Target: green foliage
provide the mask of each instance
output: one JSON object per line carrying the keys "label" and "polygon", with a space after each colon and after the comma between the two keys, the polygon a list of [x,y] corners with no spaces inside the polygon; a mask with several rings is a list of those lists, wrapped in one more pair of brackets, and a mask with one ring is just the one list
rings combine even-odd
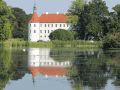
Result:
{"label": "green foliage", "polygon": [[114,8],[113,6],[113,10],[120,16],[120,4],[116,5]]}
{"label": "green foliage", "polygon": [[13,27],[12,22],[11,20],[15,17],[13,16],[11,8],[7,6],[5,2],[2,0],[0,0],[0,40],[6,40],[10,38],[11,38],[12,34],[11,35]]}
{"label": "green foliage", "polygon": [[61,48],[61,47],[64,48],[75,48],[88,49],[101,48],[102,47],[102,43],[98,41],[91,42],[91,41],[76,40],[70,41],[63,41],[57,40],[53,40],[49,42],[29,42],[29,47],[43,47],[56,48],[56,47]]}
{"label": "green foliage", "polygon": [[63,29],[59,29],[57,30],[56,30],[50,34],[49,38],[52,40],[62,40],[66,41],[69,40],[73,40],[74,38],[73,34],[69,31]]}
{"label": "green foliage", "polygon": [[[76,19],[72,19],[73,26],[73,30],[75,30],[78,34],[78,38],[80,39],[89,40],[91,37],[95,39],[96,40],[98,40],[99,39],[100,41],[103,36],[103,32],[105,28],[104,24],[103,23],[105,16],[109,15],[108,14],[108,9],[104,1],[102,0],[93,0],[87,4],[80,5],[82,4],[78,3],[77,5],[82,7],[78,7],[74,8],[73,7],[77,6],[76,5],[75,3],[72,4],[72,8],[71,7],[68,12],[70,16],[71,15],[72,15],[76,17],[77,17],[77,21]],[[73,1],[75,2],[77,3],[77,1]],[[73,23],[76,22],[76,24]],[[77,0],[79,1],[81,0]]]}
{"label": "green foliage", "polygon": [[4,47],[9,49],[10,48],[24,48],[28,47],[28,42],[22,39],[11,39],[7,40],[3,41],[5,42],[0,42],[0,48]]}
{"label": "green foliage", "polygon": [[103,39],[103,47],[104,49],[113,48],[120,48],[120,38],[119,40],[120,36],[120,33],[113,33],[115,34],[110,34],[106,35]]}
{"label": "green foliage", "polygon": [[104,49],[113,48],[120,48],[120,39],[119,41],[120,35],[120,5],[115,5],[117,6],[113,7],[114,12],[112,13],[110,13],[109,21],[108,22],[106,27],[109,28],[105,31],[107,31],[106,36],[104,36],[103,41],[103,47]]}
{"label": "green foliage", "polygon": [[3,46],[0,50],[0,67],[1,65],[0,72],[0,90],[4,90],[3,89],[11,78],[12,78],[12,73],[11,66],[12,62],[11,57],[11,49],[5,49]]}
{"label": "green foliage", "polygon": [[73,1],[72,5],[69,10],[68,9],[69,14],[74,15],[72,14],[76,15],[79,15],[81,10],[82,10],[82,9],[84,5],[84,0],[76,0],[74,1]]}
{"label": "green foliage", "polygon": [[27,39],[28,34],[27,33],[28,29],[27,26],[28,26],[27,23],[28,25],[27,18],[27,14],[25,13],[26,12],[19,8],[12,8],[13,12],[14,15],[16,19],[14,21],[14,27],[13,34],[13,38],[22,38]]}

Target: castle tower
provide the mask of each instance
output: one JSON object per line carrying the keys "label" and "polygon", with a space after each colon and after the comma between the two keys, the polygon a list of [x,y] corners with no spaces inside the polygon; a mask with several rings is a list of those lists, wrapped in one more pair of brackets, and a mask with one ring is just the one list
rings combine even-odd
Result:
{"label": "castle tower", "polygon": [[28,24],[28,40],[34,42],[38,41],[39,39],[39,14],[38,16],[37,11],[36,4],[34,4],[32,17]]}

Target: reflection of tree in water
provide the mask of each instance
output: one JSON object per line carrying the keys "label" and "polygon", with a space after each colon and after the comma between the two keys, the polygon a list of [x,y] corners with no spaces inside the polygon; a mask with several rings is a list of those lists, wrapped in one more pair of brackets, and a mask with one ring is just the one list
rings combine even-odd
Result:
{"label": "reflection of tree in water", "polygon": [[[94,50],[90,50],[90,52],[84,51],[86,50],[81,51],[80,49],[74,49],[76,48],[71,49],[67,48],[59,48],[55,49],[51,49],[50,52],[50,57],[51,57],[55,60],[61,61],[70,60],[74,60],[76,57],[76,55],[82,55],[80,56],[85,58],[86,56],[90,56],[96,53],[92,51]],[[80,54],[81,53],[83,54]]]}
{"label": "reflection of tree in water", "polygon": [[0,50],[0,90],[2,90],[11,78],[12,78],[12,73],[13,75],[11,68],[13,61],[12,63],[11,56],[11,49],[4,49],[4,48],[3,46]]}
{"label": "reflection of tree in water", "polygon": [[22,50],[14,50],[13,48],[13,50],[6,48],[8,49],[2,48],[0,50],[0,90],[4,90],[3,89],[9,81],[9,80],[13,80],[11,79],[15,80],[19,79],[24,76],[27,70],[27,52],[23,52]]}
{"label": "reflection of tree in water", "polygon": [[120,51],[115,51],[117,52],[114,51],[112,52],[110,52],[110,58],[111,58],[108,63],[110,65],[111,69],[111,77],[115,78],[114,79],[114,80],[113,84],[117,86],[120,86],[120,54],[119,56],[120,52]]}
{"label": "reflection of tree in water", "polygon": [[[84,86],[87,86],[92,87],[93,90],[95,89],[96,90],[96,88],[99,89],[103,87],[105,87],[106,84],[108,79],[112,77],[112,75],[114,79],[115,77],[115,81],[113,82],[115,85],[118,84],[120,85],[120,67],[117,67],[120,66],[120,61],[120,57],[116,57],[120,55],[114,55],[116,54],[113,52],[114,54],[108,53],[110,52],[106,53],[95,52],[94,55],[86,55],[89,53],[78,53],[74,61],[72,69],[70,71],[71,78],[73,79],[75,85],[79,83],[80,83]],[[117,64],[113,64],[113,62],[119,63],[118,66]],[[119,59],[115,59],[117,58],[118,58]]]}
{"label": "reflection of tree in water", "polygon": [[13,78],[15,80],[21,79],[25,74],[27,71],[28,73],[27,66],[28,60],[27,62],[28,58],[27,60],[28,56],[27,57],[28,52],[26,51],[21,50],[23,49],[13,49],[12,52],[12,59],[14,63],[13,64],[13,69],[14,73]]}
{"label": "reflection of tree in water", "polygon": [[63,61],[72,60],[73,57],[74,59],[75,50],[65,49],[58,48],[56,49],[51,49],[50,52],[50,58],[51,56],[54,60]]}

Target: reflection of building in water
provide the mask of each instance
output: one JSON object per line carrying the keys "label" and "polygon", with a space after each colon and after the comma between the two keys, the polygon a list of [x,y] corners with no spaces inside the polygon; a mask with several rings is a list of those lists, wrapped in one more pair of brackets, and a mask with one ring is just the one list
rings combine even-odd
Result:
{"label": "reflection of building in water", "polygon": [[66,68],[70,66],[70,62],[68,61],[60,62],[53,60],[50,56],[50,49],[48,48],[38,48],[40,49],[36,48],[31,48],[30,50],[29,48],[28,62],[29,68],[33,76],[36,76],[38,74],[42,74],[46,76],[57,76],[55,77],[59,76],[63,76],[66,75],[67,71],[66,72]]}

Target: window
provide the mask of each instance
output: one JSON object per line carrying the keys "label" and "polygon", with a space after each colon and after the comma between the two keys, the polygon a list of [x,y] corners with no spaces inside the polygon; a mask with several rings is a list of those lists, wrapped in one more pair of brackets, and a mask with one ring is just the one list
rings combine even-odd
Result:
{"label": "window", "polygon": [[46,29],[45,32],[46,34]]}
{"label": "window", "polygon": [[49,23],[48,26],[49,28]]}
{"label": "window", "polygon": [[46,28],[46,23],[45,26]]}
{"label": "window", "polygon": [[53,24],[51,24],[51,27],[53,27]]}
{"label": "window", "polygon": [[31,24],[30,25],[31,27]]}
{"label": "window", "polygon": [[65,23],[64,26],[65,28]]}
{"label": "window", "polygon": [[57,23],[56,26],[57,28]]}
{"label": "window", "polygon": [[46,36],[45,35],[45,37],[46,37]]}
{"label": "window", "polygon": [[34,27],[36,27],[36,24],[34,24]]}
{"label": "window", "polygon": [[34,30],[34,33],[36,33],[36,30]]}
{"label": "window", "polygon": [[42,30],[40,30],[40,33],[42,33]]}
{"label": "window", "polygon": [[42,24],[40,24],[40,27],[42,27]]}
{"label": "window", "polygon": [[61,28],[61,23],[60,26]]}

